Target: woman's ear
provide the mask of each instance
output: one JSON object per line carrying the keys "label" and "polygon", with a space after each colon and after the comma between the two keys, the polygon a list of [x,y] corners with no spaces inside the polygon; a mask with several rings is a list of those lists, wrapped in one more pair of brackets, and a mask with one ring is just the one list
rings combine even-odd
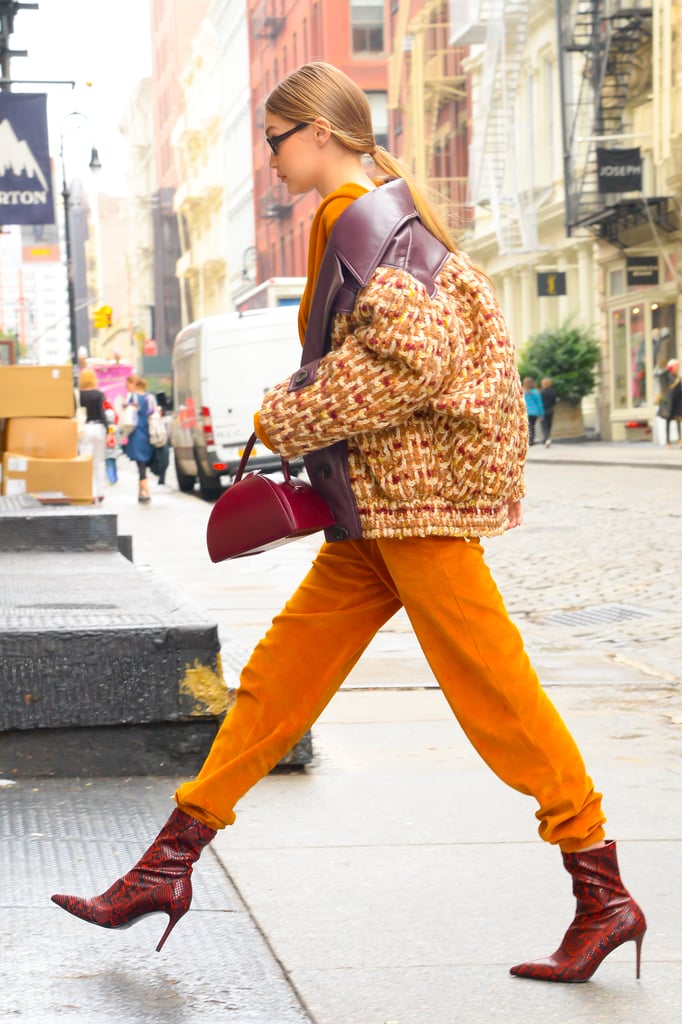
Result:
{"label": "woman's ear", "polygon": [[325,117],[317,117],[313,123],[314,135],[314,140],[318,146],[322,146],[326,145],[329,139],[333,137],[330,123]]}

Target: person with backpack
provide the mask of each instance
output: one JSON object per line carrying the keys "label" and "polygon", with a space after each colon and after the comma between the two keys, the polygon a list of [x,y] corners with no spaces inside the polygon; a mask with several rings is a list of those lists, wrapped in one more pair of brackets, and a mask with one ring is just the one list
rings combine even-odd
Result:
{"label": "person with backpack", "polygon": [[124,404],[123,415],[123,430],[128,431],[125,447],[126,456],[136,464],[138,472],[138,502],[146,504],[151,501],[147,470],[152,457],[153,449],[150,439],[149,418],[155,407],[152,398],[147,389],[147,383],[145,379],[134,373],[125,378],[128,391],[128,397]]}

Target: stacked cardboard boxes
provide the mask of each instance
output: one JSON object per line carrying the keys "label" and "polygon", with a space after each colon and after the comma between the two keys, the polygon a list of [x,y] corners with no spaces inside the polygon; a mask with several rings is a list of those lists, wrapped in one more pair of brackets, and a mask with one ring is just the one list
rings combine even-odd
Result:
{"label": "stacked cardboard boxes", "polygon": [[78,455],[78,427],[74,417],[75,403],[71,366],[0,366],[0,451],[2,455],[2,471],[0,492],[4,495],[31,494],[43,500],[67,502],[71,504],[90,504],[92,500],[92,457]]}

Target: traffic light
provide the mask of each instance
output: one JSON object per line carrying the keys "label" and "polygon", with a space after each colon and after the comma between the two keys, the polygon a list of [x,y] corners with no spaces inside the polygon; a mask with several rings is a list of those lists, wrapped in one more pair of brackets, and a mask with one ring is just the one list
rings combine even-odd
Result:
{"label": "traffic light", "polygon": [[105,305],[94,310],[93,319],[93,324],[96,329],[102,329],[112,325],[112,307]]}

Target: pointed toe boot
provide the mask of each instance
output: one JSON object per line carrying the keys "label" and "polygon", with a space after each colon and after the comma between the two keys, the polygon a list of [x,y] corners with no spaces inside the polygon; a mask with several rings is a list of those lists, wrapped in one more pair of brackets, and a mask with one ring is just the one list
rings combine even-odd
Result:
{"label": "pointed toe boot", "polygon": [[640,978],[641,947],[646,928],[646,922],[643,912],[624,887],[620,877],[615,842],[609,841],[606,846],[598,849],[563,855],[564,865],[573,878],[573,892],[577,901],[576,915],[564,936],[560,946],[551,956],[517,965],[509,971],[513,976],[555,982],[584,982],[590,979],[606,956],[628,941],[634,941],[636,945],[636,977]]}
{"label": "pointed toe boot", "polygon": [[135,866],[99,896],[88,898],[58,894],[52,895],[52,901],[73,915],[85,921],[107,928],[127,927],[145,915],[156,912],[162,912],[168,915],[168,924],[156,948],[160,951],[173,928],[190,907],[192,896],[191,876],[194,865],[204,847],[216,836],[216,831],[176,808],[152,844]]}

